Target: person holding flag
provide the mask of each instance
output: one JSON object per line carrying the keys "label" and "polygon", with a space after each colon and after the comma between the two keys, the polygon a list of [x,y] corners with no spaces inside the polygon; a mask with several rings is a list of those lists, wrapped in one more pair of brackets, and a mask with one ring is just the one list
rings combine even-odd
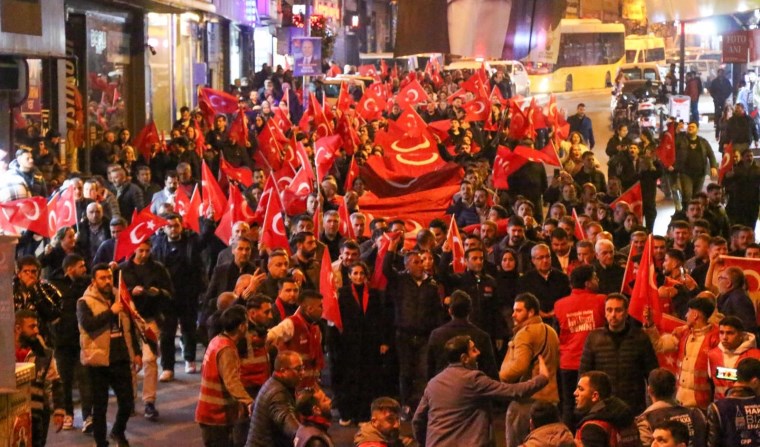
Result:
{"label": "person holding flag", "polygon": [[97,447],[108,446],[106,433],[107,429],[106,417],[110,387],[116,396],[118,408],[110,437],[120,447],[129,445],[125,435],[127,423],[134,407],[133,381],[131,371],[132,367],[139,371],[142,367],[142,356],[136,332],[131,318],[114,288],[112,272],[107,264],[102,263],[92,266],[92,282],[77,303],[77,318],[80,330],[81,362],[86,369],[92,386],[93,408],[93,432]]}

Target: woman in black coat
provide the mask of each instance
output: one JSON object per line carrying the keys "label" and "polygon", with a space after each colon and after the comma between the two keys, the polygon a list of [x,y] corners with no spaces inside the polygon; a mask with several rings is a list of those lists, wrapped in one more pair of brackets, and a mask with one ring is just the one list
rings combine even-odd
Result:
{"label": "woman in black coat", "polygon": [[338,300],[343,326],[343,332],[334,329],[331,346],[333,381],[335,389],[335,402],[340,414],[340,424],[347,427],[351,422],[370,421],[370,407],[372,400],[379,396],[377,375],[381,367],[382,356],[389,351],[391,335],[387,322],[386,313],[379,291],[370,288],[368,283],[370,270],[364,262],[357,262],[350,267],[349,274],[350,283],[339,289]]}
{"label": "woman in black coat", "polygon": [[[513,322],[511,317],[519,278],[519,273],[517,267],[517,262],[518,256],[514,250],[508,248],[501,254],[494,277],[496,281],[496,285],[494,297],[497,301],[497,305],[501,310],[503,318],[506,324],[506,337],[508,341],[512,335]],[[506,346],[497,346],[497,359],[500,354],[506,354]]]}

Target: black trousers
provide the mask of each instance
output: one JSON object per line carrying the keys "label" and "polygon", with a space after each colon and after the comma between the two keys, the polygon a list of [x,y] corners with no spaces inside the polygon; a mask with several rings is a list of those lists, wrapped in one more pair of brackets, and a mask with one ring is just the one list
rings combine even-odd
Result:
{"label": "black trousers", "polygon": [[185,302],[177,303],[170,311],[165,313],[163,324],[161,325],[160,346],[161,366],[163,370],[173,370],[176,362],[175,357],[176,353],[175,336],[178,326],[181,327],[183,355],[184,360],[192,362],[196,361],[197,329],[197,305],[190,303],[194,300],[189,300]]}
{"label": "black trousers", "polygon": [[578,370],[573,370],[559,369],[560,382],[560,398],[562,422],[566,424],[573,431],[576,425],[574,411],[575,411],[574,392],[577,386],[578,378]]}
{"label": "black trousers", "polygon": [[201,429],[203,444],[206,447],[233,447],[232,434],[232,426],[219,426],[203,424],[199,424]]}
{"label": "black trousers", "polygon": [[129,418],[134,408],[134,398],[132,382],[131,366],[129,362],[121,362],[105,367],[87,367],[92,386],[93,402],[93,431],[95,440],[98,447],[109,445],[106,438],[107,426],[106,418],[109,394],[109,387],[113,390],[116,397],[118,407],[116,417],[111,431],[116,434],[123,435]]}
{"label": "black trousers", "polygon": [[44,447],[46,444],[51,415],[50,410],[44,410],[36,411],[32,410],[32,447]]}
{"label": "black trousers", "polygon": [[64,410],[67,415],[73,415],[73,385],[76,380],[80,395],[82,419],[84,420],[92,414],[92,398],[91,383],[86,370],[81,364],[80,359],[80,350],[79,346],[58,346],[55,351],[55,356],[63,387],[64,399]]}
{"label": "black trousers", "polygon": [[401,404],[410,406],[413,412],[421,398],[426,386],[427,369],[428,341],[429,336],[425,335],[413,335],[405,332],[397,331],[396,336],[399,366],[399,381]]}

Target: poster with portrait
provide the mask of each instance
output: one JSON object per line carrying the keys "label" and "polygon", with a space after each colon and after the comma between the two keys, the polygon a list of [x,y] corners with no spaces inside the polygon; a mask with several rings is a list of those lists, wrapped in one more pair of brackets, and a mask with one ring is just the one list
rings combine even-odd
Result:
{"label": "poster with portrait", "polygon": [[294,76],[310,76],[322,74],[321,47],[321,37],[293,37],[291,41],[291,48],[294,59]]}

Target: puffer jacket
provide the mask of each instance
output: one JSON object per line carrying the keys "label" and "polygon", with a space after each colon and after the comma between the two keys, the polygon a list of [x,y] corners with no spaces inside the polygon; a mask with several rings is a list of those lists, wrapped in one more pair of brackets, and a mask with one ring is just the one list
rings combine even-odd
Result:
{"label": "puffer jacket", "polygon": [[645,401],[645,382],[650,372],[659,366],[656,355],[648,336],[640,328],[632,326],[628,321],[624,330],[620,333],[612,333],[607,326],[594,330],[589,335],[584,346],[579,370],[579,374],[594,370],[608,373],[613,387],[613,395],[623,399],[631,408],[634,413],[639,414],[646,408]]}
{"label": "puffer jacket", "polygon": [[559,422],[542,426],[530,432],[524,443],[520,447],[574,447],[575,443],[571,432],[564,424]]}
{"label": "puffer jacket", "polygon": [[290,389],[273,375],[263,385],[256,398],[251,418],[251,422],[246,447],[289,447],[293,445],[293,440],[300,424],[296,420],[294,390]]}

